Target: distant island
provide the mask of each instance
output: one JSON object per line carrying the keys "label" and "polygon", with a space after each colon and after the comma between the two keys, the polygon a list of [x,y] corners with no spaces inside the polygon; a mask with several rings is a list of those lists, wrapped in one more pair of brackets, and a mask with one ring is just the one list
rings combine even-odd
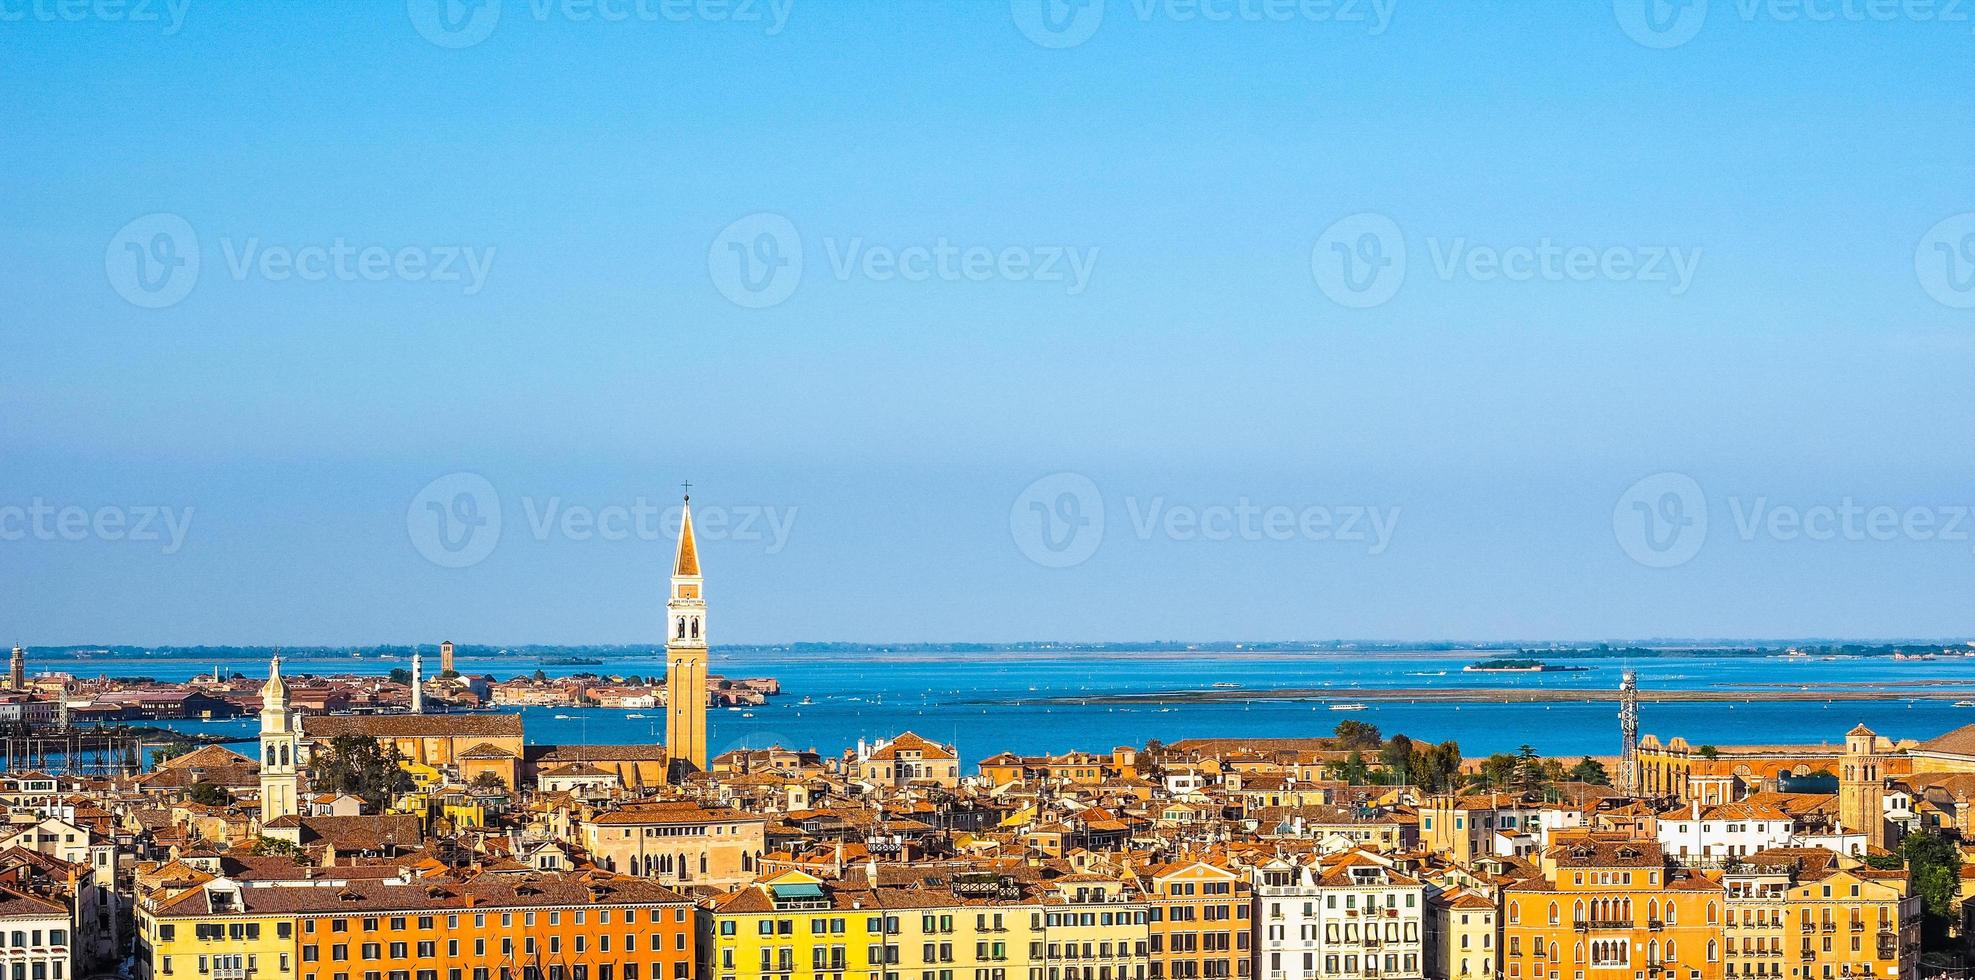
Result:
{"label": "distant island", "polygon": [[[1883,658],[1906,661],[1975,656],[1975,642],[1962,639],[1840,640],[1806,639],[1776,640],[1655,639],[1628,643],[1533,643],[1508,641],[1360,641],[1338,640],[1274,641],[950,642],[865,643],[861,642],[798,642],[719,645],[715,655],[805,657],[884,655],[973,657],[1010,656],[1157,656],[1223,654],[1239,656],[1366,655],[1430,656],[1436,654],[1558,661],[1706,658]],[[267,660],[273,646],[79,644],[38,646],[28,643],[33,656],[45,660],[188,660],[199,664]],[[595,665],[633,657],[663,658],[663,644],[524,644],[509,646],[460,642],[455,648],[458,661],[494,660],[504,664],[534,658],[569,658],[569,665]],[[408,661],[413,653],[421,653],[430,661],[438,655],[437,643],[385,643],[360,646],[285,645],[281,653],[292,661],[352,660],[365,661]]]}
{"label": "distant island", "polygon": [[568,656],[543,657],[538,662],[545,666],[598,666],[604,663],[602,659]]}
{"label": "distant island", "polygon": [[1484,661],[1463,667],[1464,672],[1573,672],[1591,670],[1595,668],[1575,665],[1556,665],[1533,659],[1502,658]]}

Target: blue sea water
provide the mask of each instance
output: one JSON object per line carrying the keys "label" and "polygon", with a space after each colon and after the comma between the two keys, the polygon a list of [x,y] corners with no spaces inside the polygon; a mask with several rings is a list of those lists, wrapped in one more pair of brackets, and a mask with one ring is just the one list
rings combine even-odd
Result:
{"label": "blue sea water", "polygon": [[[1548,757],[1617,753],[1617,705],[1608,701],[1511,704],[1383,701],[1352,696],[1383,688],[1487,688],[1614,689],[1623,665],[1635,668],[1643,690],[1754,689],[1778,685],[1869,685],[1882,696],[1868,701],[1642,703],[1641,731],[1701,743],[1835,743],[1858,722],[1895,738],[1926,738],[1975,721],[1975,712],[1912,683],[1943,680],[1975,686],[1975,657],[1903,662],[1885,658],[1835,660],[1690,656],[1576,661],[1594,669],[1564,673],[1522,674],[1462,673],[1476,653],[1052,654],[723,653],[715,649],[713,671],[730,677],[774,676],[786,692],[762,708],[713,711],[709,724],[717,749],[779,745],[837,753],[859,741],[910,731],[958,745],[968,765],[1003,750],[1032,754],[1202,737],[1321,736],[1349,717],[1424,741],[1456,740],[1470,757],[1531,745]],[[529,742],[653,743],[663,738],[662,710],[531,708],[522,712]],[[183,678],[212,669],[208,662],[107,660],[45,666],[81,672]],[[1076,703],[1074,699],[1113,694],[1205,690],[1228,683],[1254,699],[1205,703]],[[383,673],[407,661],[373,657],[283,661],[287,673]],[[593,667],[543,667],[551,674],[584,671],[662,675],[663,654],[655,651]],[[461,658],[459,669],[505,678],[537,669],[533,658]],[[1270,690],[1325,688],[1331,701],[1365,703],[1363,711],[1336,711],[1324,700],[1270,700]],[[252,733],[254,721],[174,723],[204,733]],[[253,677],[265,671],[264,660],[225,664]]]}

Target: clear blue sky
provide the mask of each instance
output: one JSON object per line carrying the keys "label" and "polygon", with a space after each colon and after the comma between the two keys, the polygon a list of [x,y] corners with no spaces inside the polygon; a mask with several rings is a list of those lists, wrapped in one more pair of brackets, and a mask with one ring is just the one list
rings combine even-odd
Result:
{"label": "clear blue sky", "polygon": [[[1975,312],[1933,296],[1915,259],[1936,223],[1975,210],[1975,39],[1967,22],[1804,22],[1718,0],[1697,35],[1668,49],[1634,43],[1609,3],[1398,2],[1382,34],[1362,23],[1181,20],[1182,7],[1111,0],[1094,34],[1063,49],[1032,43],[1008,3],[795,2],[781,28],[714,18],[583,20],[544,0],[507,0],[485,39],[456,49],[429,42],[414,25],[423,4],[191,3],[179,25],[62,18],[27,0],[0,0],[0,260],[0,509],[0,637],[40,643],[656,642],[671,542],[533,532],[530,510],[671,501],[690,477],[697,507],[795,515],[781,544],[731,534],[701,543],[713,641],[1959,635],[1975,632],[1975,544],[1912,534],[1818,540],[1737,525],[1750,510],[1858,503],[1948,515],[1975,504]],[[480,286],[394,275],[307,281],[233,264],[244,250],[323,248],[352,245],[492,255]],[[1687,287],[1621,276],[1505,281],[1441,262],[1451,249],[1536,247],[1699,254]],[[1135,522],[1153,508],[1205,514],[1246,501],[1260,507],[1398,509],[1384,550],[1300,531],[1215,539]],[[1083,287],[1008,274],[902,281],[837,258],[942,242],[1044,259],[1058,247],[1095,257]],[[1634,481],[1665,471],[1691,477],[1709,509],[1705,541],[1671,568],[1635,560],[1621,541]],[[478,473],[496,493],[504,527],[485,558],[456,569],[426,559],[414,531],[430,481]],[[1401,230],[1404,284],[1377,306],[1338,303],[1317,276],[1333,222],[1369,211]],[[125,300],[116,268],[128,223],[162,212],[193,230],[200,267],[189,294],[155,310]],[[1082,561],[1032,562],[1021,541],[1031,481],[1065,471],[1088,479],[1106,508],[1101,540]],[[762,212],[786,218],[805,252],[793,293],[761,309],[729,301],[724,227]],[[26,524],[35,505],[192,510],[180,547],[89,529],[76,540]]]}

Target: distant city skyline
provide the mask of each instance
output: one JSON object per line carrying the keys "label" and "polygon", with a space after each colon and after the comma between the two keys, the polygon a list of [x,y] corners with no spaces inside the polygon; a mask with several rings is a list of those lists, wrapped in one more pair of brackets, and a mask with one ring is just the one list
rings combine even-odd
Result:
{"label": "distant city skyline", "polygon": [[1975,195],[1957,164],[1975,150],[1975,106],[1931,80],[1965,70],[1968,25],[1915,16],[1793,20],[1771,5],[1687,4],[1676,19],[1643,18],[1632,0],[1561,8],[1368,2],[1355,15],[1188,15],[1189,4],[825,4],[683,5],[684,19],[582,17],[580,4],[384,5],[380,7],[153,5],[144,19],[113,5],[31,6],[0,28],[0,58],[12,67],[0,260],[0,636],[58,644],[659,643],[680,483],[689,480],[721,643],[1293,638],[1959,637],[1975,631],[1970,365],[1975,363]]}

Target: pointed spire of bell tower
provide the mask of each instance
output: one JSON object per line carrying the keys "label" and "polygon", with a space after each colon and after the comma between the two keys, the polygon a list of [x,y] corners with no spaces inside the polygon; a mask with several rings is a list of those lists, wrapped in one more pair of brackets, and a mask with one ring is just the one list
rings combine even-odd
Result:
{"label": "pointed spire of bell tower", "polygon": [[690,508],[690,481],[684,484],[687,490],[682,504],[681,527],[676,549],[674,577],[699,577],[700,573]]}
{"label": "pointed spire of bell tower", "polygon": [[690,482],[686,483],[679,534],[665,620],[667,655],[667,751],[672,778],[677,779],[708,768],[707,724],[707,645],[705,627],[706,606],[702,592],[702,580],[690,510]]}

